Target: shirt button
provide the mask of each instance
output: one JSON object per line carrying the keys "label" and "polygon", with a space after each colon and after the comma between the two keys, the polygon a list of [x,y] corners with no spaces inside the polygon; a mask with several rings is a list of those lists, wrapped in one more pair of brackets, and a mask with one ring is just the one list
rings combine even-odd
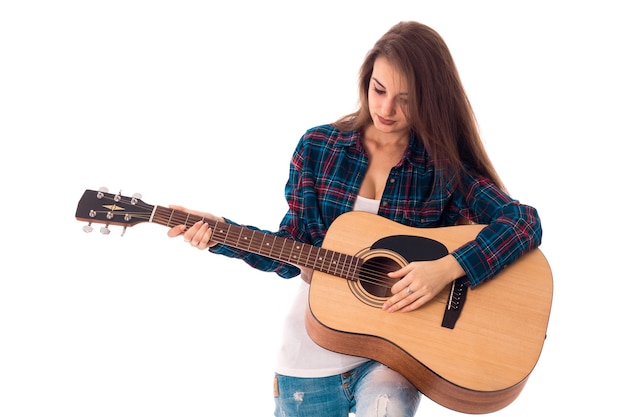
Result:
{"label": "shirt button", "polygon": [[395,183],[396,179],[395,181],[395,178],[391,178],[390,181],[391,184]]}
{"label": "shirt button", "polygon": [[387,201],[383,201],[382,204],[385,208],[388,204],[388,202]]}

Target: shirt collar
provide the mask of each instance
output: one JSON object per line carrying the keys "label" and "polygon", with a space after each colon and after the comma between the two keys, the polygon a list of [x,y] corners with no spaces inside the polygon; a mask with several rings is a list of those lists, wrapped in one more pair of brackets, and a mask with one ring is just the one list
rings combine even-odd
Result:
{"label": "shirt collar", "polygon": [[[425,162],[429,159],[422,141],[416,133],[412,132],[411,135],[409,145],[407,151],[404,156],[404,160],[418,168],[422,168],[425,166]],[[344,132],[340,132],[334,146],[338,147],[360,149],[361,132],[354,130],[354,131]]]}

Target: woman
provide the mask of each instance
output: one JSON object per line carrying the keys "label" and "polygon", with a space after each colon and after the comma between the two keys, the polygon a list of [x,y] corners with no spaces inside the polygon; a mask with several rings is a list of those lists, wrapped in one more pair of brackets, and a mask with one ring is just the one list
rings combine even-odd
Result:
{"label": "woman", "polygon": [[[285,193],[289,208],[276,234],[320,247],[330,224],[341,214],[351,210],[368,211],[412,227],[434,227],[473,222],[487,225],[476,238],[440,259],[411,263],[388,275],[396,280],[392,293],[382,308],[390,312],[407,312],[420,308],[454,280],[461,277],[471,288],[494,276],[505,266],[540,244],[542,230],[536,210],[514,200],[507,195],[482,145],[472,111],[448,48],[440,36],[429,27],[415,22],[401,22],[390,29],[367,54],[360,71],[360,109],[332,124],[315,127],[305,133],[294,151]],[[414,416],[422,395],[400,374],[375,361],[328,351],[315,344],[306,333],[304,321],[311,271],[211,242],[211,231],[206,223],[198,222],[191,227],[177,226],[168,231],[169,237],[181,236],[194,247],[241,259],[256,268],[290,278],[301,275],[303,282],[285,322],[283,343],[278,356],[275,384],[276,416],[347,416],[351,411],[358,417],[381,416]],[[194,212],[210,219],[231,222],[206,213]]]}

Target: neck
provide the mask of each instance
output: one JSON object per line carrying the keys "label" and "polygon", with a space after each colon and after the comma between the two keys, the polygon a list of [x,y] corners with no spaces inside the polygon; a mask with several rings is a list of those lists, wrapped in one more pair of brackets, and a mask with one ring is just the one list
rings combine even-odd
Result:
{"label": "neck", "polygon": [[409,142],[409,135],[407,132],[389,133],[381,132],[371,125],[365,129],[364,135],[364,141],[378,147],[390,149],[405,149]]}

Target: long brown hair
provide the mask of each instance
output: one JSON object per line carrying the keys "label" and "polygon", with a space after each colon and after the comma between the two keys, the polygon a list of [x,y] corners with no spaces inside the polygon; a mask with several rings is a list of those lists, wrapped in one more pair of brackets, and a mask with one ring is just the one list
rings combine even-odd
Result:
{"label": "long brown hair", "polygon": [[451,175],[468,171],[489,178],[502,189],[503,185],[487,154],[480,137],[474,113],[463,87],[454,61],[446,44],[439,34],[429,27],[417,22],[399,22],[380,38],[368,53],[360,69],[359,86],[360,107],[357,111],[338,120],[334,125],[343,130],[363,130],[373,123],[369,111],[368,93],[375,60],[380,56],[384,57],[399,71],[406,77],[409,94],[407,106],[405,110],[407,119],[412,129],[422,140],[436,167]]}

